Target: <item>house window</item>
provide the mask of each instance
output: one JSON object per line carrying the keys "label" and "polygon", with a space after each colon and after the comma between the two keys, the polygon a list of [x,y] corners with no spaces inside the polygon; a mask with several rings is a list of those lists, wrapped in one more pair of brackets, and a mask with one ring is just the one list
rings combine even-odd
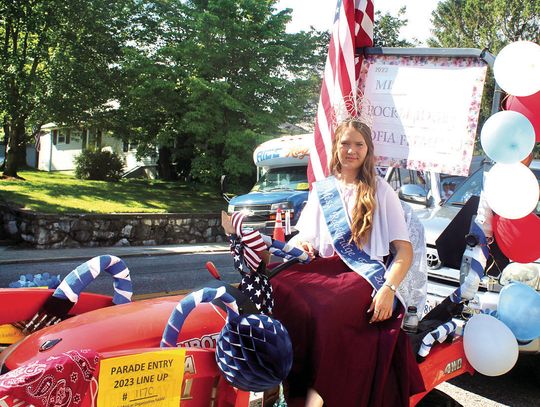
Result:
{"label": "house window", "polygon": [[60,130],[56,129],[58,130],[52,130],[51,134],[52,132],[53,145],[62,144],[70,144],[71,138],[71,131],[70,129],[66,130]]}
{"label": "house window", "polygon": [[131,150],[136,150],[137,148],[138,143],[134,142],[123,141],[123,152],[127,153],[128,152]]}

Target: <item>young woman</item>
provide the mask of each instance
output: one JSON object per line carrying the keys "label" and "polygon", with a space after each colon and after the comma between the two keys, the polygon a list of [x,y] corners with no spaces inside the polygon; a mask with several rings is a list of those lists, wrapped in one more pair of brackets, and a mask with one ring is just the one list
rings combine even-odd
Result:
{"label": "young woman", "polygon": [[[361,122],[352,120],[339,125],[335,133],[330,166],[333,176],[315,183],[297,226],[299,233],[295,238],[296,243],[311,254],[313,261],[307,265],[299,265],[283,272],[272,280],[275,301],[274,316],[286,326],[293,342],[294,358],[293,367],[288,380],[291,400],[296,396],[306,397],[306,406],[346,407],[351,406],[408,406],[410,395],[423,391],[423,383],[406,335],[400,328],[404,309],[396,293],[411,264],[412,252],[402,207],[396,194],[386,182],[376,175],[374,165],[374,150],[369,127]],[[394,259],[387,270],[382,263],[390,253]]]}

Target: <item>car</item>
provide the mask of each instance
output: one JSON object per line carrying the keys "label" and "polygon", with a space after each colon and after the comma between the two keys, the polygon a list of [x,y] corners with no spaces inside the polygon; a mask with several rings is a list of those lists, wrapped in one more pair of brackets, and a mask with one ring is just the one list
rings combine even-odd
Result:
{"label": "car", "polygon": [[[428,280],[428,296],[424,313],[428,312],[456,289],[460,283],[460,270],[454,267],[450,267],[441,262],[436,244],[437,239],[459,212],[471,196],[479,196],[482,189],[484,172],[491,167],[492,163],[483,158],[475,158],[471,164],[472,172],[469,177],[455,177],[437,173],[402,169],[391,169],[386,178],[396,191],[401,200],[411,205],[424,226],[427,246]],[[502,288],[501,279],[505,279],[498,271],[489,276],[485,276],[480,283],[480,288],[474,299],[469,302],[464,311],[464,318],[473,314],[483,312],[494,312],[497,308],[499,292]],[[540,353],[540,337],[526,344],[520,344],[520,352],[525,353]],[[529,167],[540,183],[540,160],[533,160]],[[447,198],[443,194],[444,183],[454,183],[454,190]],[[540,276],[540,258],[531,266]],[[540,214],[540,200],[534,213]],[[535,289],[540,291],[540,284],[536,283]],[[464,320],[460,320],[458,325],[463,326]]]}

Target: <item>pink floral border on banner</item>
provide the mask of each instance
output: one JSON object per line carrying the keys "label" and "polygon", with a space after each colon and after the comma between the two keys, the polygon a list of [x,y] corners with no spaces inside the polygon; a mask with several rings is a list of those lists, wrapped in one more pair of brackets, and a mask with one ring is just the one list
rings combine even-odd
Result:
{"label": "pink floral border on banner", "polygon": [[[486,70],[481,70],[474,79],[467,120],[467,137],[464,142],[459,165],[450,165],[433,160],[413,160],[399,157],[377,156],[376,165],[391,167],[400,167],[417,170],[426,170],[457,175],[468,175],[469,166],[471,162],[478,123],[482,94],[485,81]],[[391,66],[438,67],[483,67],[487,68],[487,64],[479,58],[463,57],[434,57],[412,56],[369,56],[365,58],[360,72],[358,89],[365,92],[366,81],[369,68],[374,63]]]}

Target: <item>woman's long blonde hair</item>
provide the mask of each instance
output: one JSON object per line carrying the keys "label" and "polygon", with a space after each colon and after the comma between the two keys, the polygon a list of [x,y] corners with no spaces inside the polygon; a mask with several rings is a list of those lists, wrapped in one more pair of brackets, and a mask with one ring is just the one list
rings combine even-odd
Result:
{"label": "woman's long blonde hair", "polygon": [[357,121],[348,121],[342,123],[337,127],[332,145],[332,156],[329,164],[329,168],[332,173],[341,173],[341,164],[338,158],[338,152],[342,135],[347,129],[352,128],[359,132],[363,137],[368,149],[365,159],[357,174],[358,183],[357,188],[357,196],[355,206],[352,211],[351,238],[360,249],[367,241],[371,232],[373,223],[373,216],[376,205],[375,192],[376,194],[376,185],[375,164],[374,147],[371,135],[371,129],[364,123]]}

